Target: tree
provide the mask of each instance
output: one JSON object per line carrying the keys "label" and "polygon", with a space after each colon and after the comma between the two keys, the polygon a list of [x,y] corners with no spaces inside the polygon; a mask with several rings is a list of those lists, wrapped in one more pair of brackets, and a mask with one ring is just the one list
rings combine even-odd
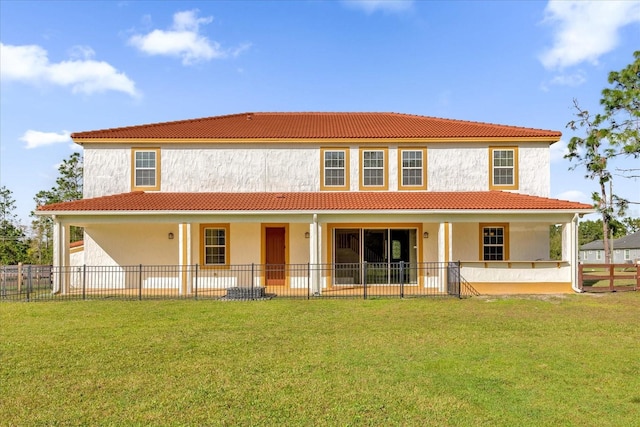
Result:
{"label": "tree", "polygon": [[20,226],[15,211],[15,201],[10,190],[3,185],[0,190],[0,264],[5,265],[14,265],[27,260],[27,251],[28,245],[26,242],[26,237],[24,231]]}
{"label": "tree", "polygon": [[635,218],[627,217],[621,222],[623,222],[627,229],[628,234],[629,233],[634,233],[640,231],[640,218]]}
{"label": "tree", "polygon": [[570,170],[582,165],[586,170],[585,178],[597,179],[600,191],[591,193],[595,208],[600,212],[602,219],[605,263],[611,263],[611,250],[609,240],[611,236],[611,224],[616,215],[623,216],[630,202],[613,194],[613,176],[609,168],[609,160],[619,156],[627,156],[640,157],[639,127],[640,117],[640,50],[634,53],[635,61],[619,72],[610,72],[608,80],[612,87],[603,89],[600,103],[604,111],[594,115],[580,107],[577,100],[574,100],[575,118],[566,125],[574,131],[580,128],[585,130],[586,136],[582,137],[576,136],[572,137],[568,145],[568,154],[564,157],[577,162]]}
{"label": "tree", "polygon": [[[37,193],[34,199],[36,206],[48,205],[54,203],[72,201],[81,199],[83,195],[83,160],[80,154],[76,152],[62,162],[58,168],[59,175],[56,181],[56,185],[49,190],[43,190]],[[39,263],[48,264],[52,262],[52,248],[50,243],[52,239],[53,231],[53,223],[50,217],[39,216],[32,212],[32,228],[34,233],[34,237],[31,249],[32,257],[37,258]],[[83,228],[71,226],[70,231],[70,241],[75,242],[83,239]]]}
{"label": "tree", "polygon": [[549,255],[552,260],[562,260],[562,227],[557,225],[550,225],[550,251]]}
{"label": "tree", "polygon": [[[599,219],[594,221],[591,220],[581,221],[578,228],[578,242],[580,246],[597,240],[604,240],[603,235],[603,229],[602,220]],[[627,233],[626,223],[615,220],[611,220],[610,226],[611,236],[614,238],[624,237]]]}

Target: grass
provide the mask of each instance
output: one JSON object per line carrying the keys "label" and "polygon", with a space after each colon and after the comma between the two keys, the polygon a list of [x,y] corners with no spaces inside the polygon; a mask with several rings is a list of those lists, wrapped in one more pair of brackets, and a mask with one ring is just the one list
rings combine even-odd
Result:
{"label": "grass", "polygon": [[640,409],[640,292],[592,296],[484,298],[466,299],[273,301],[255,302],[162,301],[121,302],[103,301],[0,304],[0,425],[328,425],[353,426],[386,425],[452,426],[637,426]]}

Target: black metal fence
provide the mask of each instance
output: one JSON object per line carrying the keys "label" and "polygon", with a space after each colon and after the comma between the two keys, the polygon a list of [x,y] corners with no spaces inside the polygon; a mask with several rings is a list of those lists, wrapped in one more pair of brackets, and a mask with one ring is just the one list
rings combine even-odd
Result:
{"label": "black metal fence", "polygon": [[406,298],[444,296],[463,297],[473,295],[475,291],[461,278],[459,263],[428,263],[412,264],[401,262],[397,263],[313,264],[266,265],[258,264],[232,265],[221,268],[207,268],[197,265],[74,266],[68,267],[34,266],[0,266],[0,301],[28,301],[110,299],[134,300],[153,299],[206,299],[229,300],[260,300],[276,298],[314,299],[319,298]]}

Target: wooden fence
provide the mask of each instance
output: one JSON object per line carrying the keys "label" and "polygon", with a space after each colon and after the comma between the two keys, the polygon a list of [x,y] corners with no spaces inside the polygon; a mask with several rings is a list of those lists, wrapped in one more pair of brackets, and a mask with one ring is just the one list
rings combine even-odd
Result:
{"label": "wooden fence", "polygon": [[628,291],[637,291],[640,287],[640,264],[580,264],[578,274],[578,285],[580,289],[586,292],[605,292]]}

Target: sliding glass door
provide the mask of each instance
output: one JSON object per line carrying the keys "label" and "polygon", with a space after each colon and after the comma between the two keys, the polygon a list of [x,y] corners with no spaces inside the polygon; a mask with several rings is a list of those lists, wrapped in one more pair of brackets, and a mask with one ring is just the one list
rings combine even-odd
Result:
{"label": "sliding glass door", "polygon": [[334,256],[335,270],[334,285],[363,284],[363,263],[366,263],[366,284],[380,284],[415,283],[417,279],[416,269],[417,257],[417,229],[377,228],[357,228],[343,229],[335,228],[334,233]]}

